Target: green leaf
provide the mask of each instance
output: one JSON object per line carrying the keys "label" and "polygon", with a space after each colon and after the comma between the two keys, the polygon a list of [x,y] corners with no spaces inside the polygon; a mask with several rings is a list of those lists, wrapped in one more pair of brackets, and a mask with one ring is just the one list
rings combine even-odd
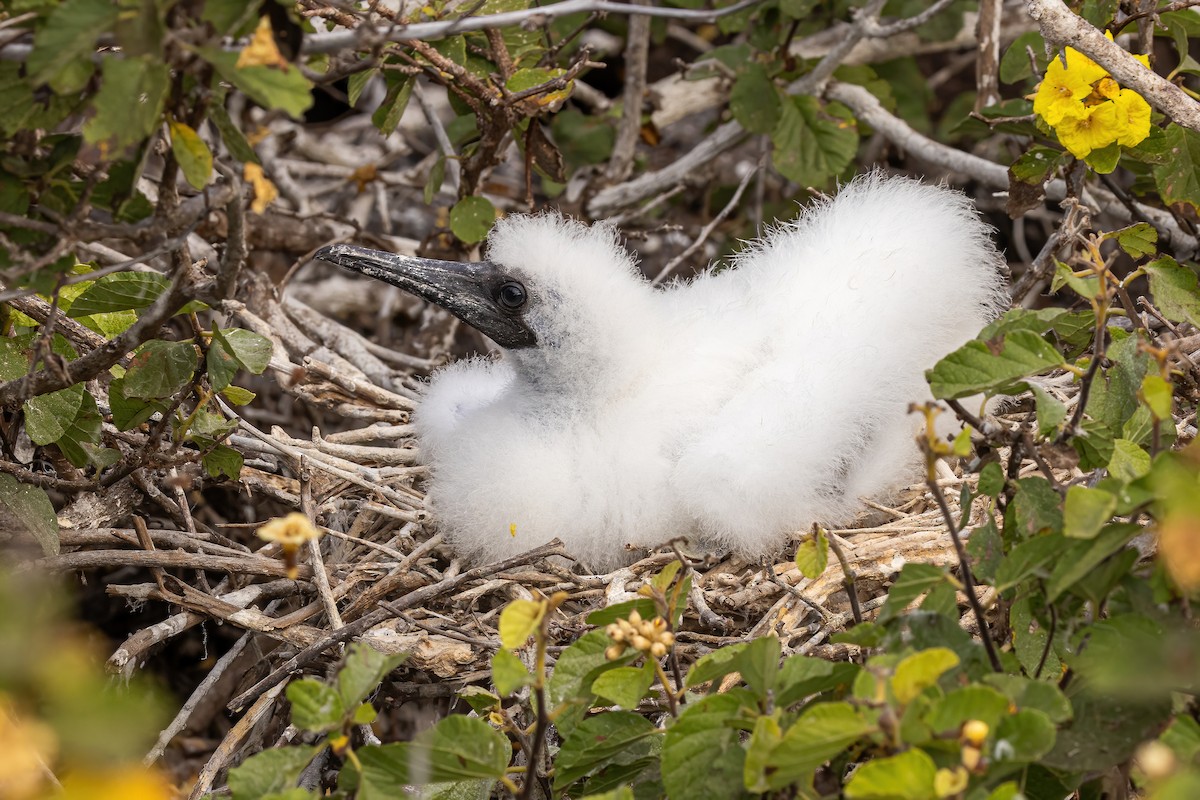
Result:
{"label": "green leaf", "polygon": [[366,87],[371,79],[380,73],[379,67],[373,67],[351,74],[348,78],[348,82],[347,94],[348,102],[351,107],[356,107],[363,91]]}
{"label": "green leaf", "polygon": [[1114,171],[1119,162],[1121,154],[1121,147],[1114,142],[1104,147],[1093,150],[1083,159],[1097,174],[1108,174]]}
{"label": "green leaf", "polygon": [[921,749],[912,749],[895,756],[869,761],[858,768],[845,786],[845,797],[849,800],[935,800],[937,794],[934,784],[937,768],[932,758]]}
{"label": "green leaf", "polygon": [[257,394],[243,387],[235,386],[228,386],[220,390],[221,395],[229,402],[234,405],[241,406],[247,405],[254,400]]}
{"label": "green leaf", "polygon": [[973,573],[987,582],[993,582],[998,567],[1004,555],[1004,548],[1000,533],[991,514],[984,514],[983,524],[973,529],[967,544],[967,551],[971,561]]}
{"label": "green leaf", "polygon": [[812,695],[841,687],[848,688],[861,668],[855,664],[840,662],[832,662],[817,658],[797,654],[787,657],[780,668],[774,689],[775,700],[778,707],[784,708]]}
{"label": "green leaf", "polygon": [[780,110],[780,118],[771,135],[774,147],[772,157],[775,167],[783,176],[804,186],[825,187],[849,165],[857,151],[858,135],[857,125],[851,113],[842,105],[833,103],[823,106],[815,96],[785,97]]}
{"label": "green leaf", "polygon": [[1078,348],[1090,343],[1094,329],[1094,318],[1091,312],[1074,312],[1060,308],[1048,308],[1039,310],[1019,309],[1011,309],[985,327],[977,338],[984,342],[1002,338],[1015,331],[1022,330],[1040,334],[1053,332],[1061,342]]}
{"label": "green leaf", "polygon": [[206,351],[205,358],[205,366],[209,381],[213,389],[219,392],[225,391],[230,385],[237,373],[240,366],[238,362],[220,342],[214,341]]}
{"label": "green leaf", "polygon": [[583,721],[563,742],[557,758],[554,787],[557,792],[598,769],[627,749],[638,745],[648,738],[658,734],[657,728],[642,716],[626,711],[615,711],[591,717]]}
{"label": "green leaf", "polygon": [[1076,275],[1070,266],[1060,261],[1055,261],[1055,273],[1051,285],[1051,291],[1056,292],[1063,286],[1067,286],[1080,296],[1086,299],[1096,298],[1100,288],[1099,279],[1093,275],[1087,274]]}
{"label": "green leaf", "polygon": [[203,456],[202,462],[207,474],[214,479],[222,475],[232,480],[236,480],[240,477],[240,473],[244,463],[242,455],[237,451],[225,445],[218,445]]}
{"label": "green leaf", "polygon": [[237,360],[241,367],[253,374],[261,374],[269,365],[273,349],[272,342],[267,338],[248,330],[237,328],[220,330],[214,324],[213,333],[213,341],[219,341],[226,350]]}
{"label": "green leaf", "polygon": [[778,674],[781,645],[779,640],[774,634],[756,638],[747,643],[745,648],[738,653],[737,668],[748,686],[761,698],[765,698],[773,688]]}
{"label": "green leaf", "polygon": [[1019,676],[1000,673],[987,675],[983,678],[986,683],[997,688],[1020,709],[1028,708],[1042,711],[1054,724],[1062,724],[1071,720],[1073,713],[1069,700],[1056,685]]}
{"label": "green leaf", "polygon": [[597,164],[605,162],[611,154],[615,137],[614,123],[611,117],[587,114],[568,107],[555,115],[550,122],[554,140],[559,146],[564,159],[573,169],[588,164]]}
{"label": "green leaf", "polygon": [[85,82],[90,72],[90,60],[96,39],[111,28],[117,17],[119,7],[108,0],[68,0],[57,5],[34,37],[34,45],[26,64],[30,78],[37,83],[49,82],[56,91],[65,92],[82,88],[82,82],[73,86],[62,85],[56,80],[66,72],[80,73],[80,65]]}
{"label": "green leaf", "polygon": [[595,696],[591,689],[592,683],[602,672],[625,665],[633,656],[611,662],[605,657],[605,651],[612,642],[602,630],[595,630],[586,634],[567,647],[559,656],[547,685],[547,695],[550,707],[555,708],[561,705],[571,705],[570,709],[559,714],[556,720],[556,725],[563,736],[567,736],[584,716]]}
{"label": "green leaf", "polygon": [[1079,485],[1072,485],[1067,491],[1064,509],[1064,536],[1077,539],[1092,539],[1098,534],[1103,526],[1109,522],[1116,510],[1117,498],[1109,492],[1101,489],[1094,489]]}
{"label": "green leaf", "polygon": [[93,447],[101,441],[102,422],[97,405],[91,394],[85,392],[82,397],[78,412],[71,421],[67,429],[55,443],[61,451],[74,466],[82,468],[92,463],[99,468],[110,466],[119,459],[119,452],[110,449]]}
{"label": "green leaf", "polygon": [[942,674],[959,665],[960,659],[954,652],[946,648],[931,648],[907,657],[898,664],[891,680],[892,693],[900,704],[906,705],[927,688],[936,684]]}
{"label": "green leaf", "polygon": [[95,281],[73,301],[67,313],[67,317],[76,318],[98,314],[140,309],[150,306],[169,287],[169,281],[161,274],[149,272],[121,272],[103,276]]}
{"label": "green leaf", "polygon": [[423,200],[426,205],[432,204],[433,200],[441,189],[444,182],[446,167],[446,160],[444,156],[439,155],[430,171],[428,178],[423,189]]}
{"label": "green leaf", "polygon": [[0,529],[9,532],[26,532],[37,542],[46,556],[58,555],[60,549],[58,520],[52,504],[44,489],[19,482],[12,476],[0,473]]}
{"label": "green leaf", "polygon": [[304,678],[292,682],[287,688],[286,694],[292,708],[292,721],[299,728],[318,733],[323,733],[340,727],[344,716],[349,709],[342,703],[338,693],[335,689],[313,678]]}
{"label": "green leaf", "polygon": [[294,787],[302,771],[324,745],[312,746],[282,747],[262,751],[245,760],[242,764],[229,771],[227,782],[233,800],[258,800],[267,795],[284,791]]}
{"label": "green leaf", "polygon": [[1159,741],[1168,746],[1176,755],[1179,760],[1184,763],[1191,763],[1200,751],[1200,723],[1190,717],[1183,716],[1175,718],[1159,738]]}
{"label": "green leaf", "polygon": [[385,677],[407,659],[407,654],[389,655],[380,652],[362,641],[351,644],[344,663],[337,673],[336,688],[343,709],[352,709],[364,701],[380,684]]}
{"label": "green leaf", "polygon": [[132,359],[124,380],[124,393],[129,398],[156,399],[170,397],[189,383],[195,373],[198,351],[193,343],[153,340],[146,343]]}
{"label": "green leaf", "polygon": [[503,648],[511,650],[522,647],[538,628],[546,612],[546,603],[529,600],[513,600],[501,612],[498,628]]}
{"label": "green leaf", "polygon": [[770,134],[779,123],[781,116],[781,95],[762,64],[753,62],[738,75],[730,94],[730,109],[734,117],[746,130],[756,134]]}
{"label": "green leaf", "polygon": [[599,675],[592,684],[592,692],[627,710],[635,710],[643,697],[655,680],[655,672],[652,665],[648,662],[639,668],[631,667],[619,667]]}
{"label": "green leaf", "polygon": [[85,392],[82,384],[77,384],[64,389],[31,398],[24,404],[26,433],[35,444],[45,445],[57,442],[70,428],[81,411]]}
{"label": "green leaf", "polygon": [[1066,550],[1066,539],[1057,533],[1036,537],[1018,544],[1001,563],[996,572],[995,584],[994,588],[1000,593],[1016,586],[1032,575],[1048,573],[1047,567]]}
{"label": "green leaf", "polygon": [[505,649],[500,649],[494,655],[492,661],[492,677],[497,693],[502,697],[507,697],[522,687],[532,685],[533,677],[519,657]]}
{"label": "green leaf", "polygon": [[[1196,219],[1200,211],[1200,134],[1170,122],[1166,129],[1166,140],[1169,156],[1166,162],[1154,168],[1153,175],[1163,201],[1174,208],[1186,218]],[[1196,320],[1188,320],[1195,324]]]}
{"label": "green leaf", "polygon": [[1200,327],[1200,290],[1195,272],[1188,268],[1179,264],[1172,258],[1166,256],[1148,263],[1144,268],[1147,273],[1151,291],[1156,306],[1168,319],[1181,322],[1185,321]]}
{"label": "green leaf", "polygon": [[286,70],[268,66],[250,66],[238,68],[239,52],[212,47],[199,48],[200,55],[216,68],[221,77],[235,86],[255,102],[269,109],[279,109],[298,120],[312,105],[312,83],[296,68],[290,67]]}
{"label": "green leaf", "polygon": [[168,125],[171,136],[172,151],[187,181],[196,189],[203,189],[211,179],[213,168],[213,156],[208,147],[193,128],[183,123],[170,119]]}
{"label": "green leaf", "polygon": [[636,610],[643,619],[653,619],[657,614],[656,606],[652,598],[638,598],[636,599],[610,605],[592,612],[585,618],[586,624],[594,626],[604,626],[612,623],[621,618],[628,619],[631,613]]}
{"label": "green leaf", "polygon": [[1065,404],[1036,384],[1031,383],[1030,388],[1035,397],[1037,417],[1037,428],[1038,436],[1044,438],[1055,438],[1067,416]]}
{"label": "green leaf", "polygon": [[1061,507],[1062,499],[1045,478],[1035,476],[1017,480],[1018,488],[1009,510],[1018,535],[1024,538],[1030,538],[1046,532],[1060,532],[1063,524]]}
{"label": "green leaf", "polygon": [[685,680],[685,687],[690,688],[711,681],[718,680],[728,674],[738,671],[738,661],[742,652],[748,647],[749,642],[741,642],[721,647],[703,656],[694,663],[689,670]]}
{"label": "green leaf", "polygon": [[771,777],[771,788],[781,788],[797,781],[808,781],[816,769],[854,743],[876,730],[876,725],[863,714],[846,702],[819,703],[807,709],[800,715],[768,758],[766,768]]}
{"label": "green leaf", "polygon": [[1119,523],[1106,526],[1093,540],[1079,542],[1073,545],[1062,554],[1062,558],[1055,567],[1046,585],[1047,602],[1053,602],[1065,591],[1070,588],[1111,555],[1117,552],[1143,530],[1139,525],[1127,523]]}
{"label": "green leaf", "polygon": [[1116,240],[1120,248],[1133,258],[1137,259],[1156,253],[1158,236],[1157,231],[1150,225],[1144,222],[1140,222],[1124,228],[1104,234],[1102,240]]}
{"label": "green leaf", "polygon": [[1154,792],[1151,796],[1153,800],[1192,800],[1200,795],[1200,771],[1193,767],[1169,776],[1156,786]]}
{"label": "green leaf", "polygon": [[999,69],[999,76],[1002,82],[1010,84],[1032,77],[1034,73],[1028,51],[1031,50],[1038,61],[1037,65],[1039,74],[1045,70],[1045,43],[1040,33],[1032,31],[1018,36],[1006,50],[1001,58]]}
{"label": "green leaf", "polygon": [[933,733],[943,736],[957,736],[962,725],[971,719],[985,722],[992,731],[1000,719],[1008,714],[1010,699],[994,689],[978,684],[972,684],[949,692],[943,697],[934,699],[924,716],[924,720]]}
{"label": "green leaf", "polygon": [[815,534],[805,539],[797,549],[795,561],[802,575],[809,579],[816,579],[824,572],[828,564],[829,543],[824,528],[818,528]]}
{"label": "green leaf", "polygon": [[1111,475],[1125,482],[1136,480],[1149,472],[1151,467],[1151,460],[1149,454],[1135,443],[1125,439],[1116,439],[1113,443],[1113,452],[1107,468]]}
{"label": "green leaf", "polygon": [[1034,332],[1017,330],[1006,335],[997,349],[982,341],[972,340],[938,362],[926,375],[936,399],[955,399],[983,392],[995,393],[1011,385],[1019,379],[1039,374],[1064,365],[1064,359],[1058,351]]}
{"label": "green leaf", "polygon": [[[515,71],[507,81],[506,87],[510,93],[517,93],[536,88],[544,85],[564,75],[567,70],[560,68],[536,67],[527,67]],[[568,82],[567,86],[561,89],[547,88],[547,90],[528,99],[535,99],[539,106],[549,106],[563,101],[570,95],[573,82]]]}
{"label": "green leaf", "polygon": [[882,624],[902,613],[907,606],[923,594],[933,589],[947,579],[945,570],[934,565],[911,562],[905,564],[895,582],[889,591],[888,598],[880,612],[876,622]]}
{"label": "green leaf", "polygon": [[458,692],[458,696],[467,702],[475,712],[480,714],[498,708],[501,703],[501,698],[496,694],[475,685],[468,685]]}
{"label": "green leaf", "polygon": [[[1114,435],[1112,429],[1104,423],[1085,418],[1080,427],[1080,432],[1071,441],[1072,446],[1080,456],[1079,469],[1088,471],[1101,467],[1108,463],[1113,456],[1114,448]],[[1093,391],[1101,382],[1097,381],[1093,383]]]}
{"label": "green leaf", "polygon": [[88,143],[99,143],[110,151],[120,151],[149,137],[160,123],[162,110],[170,84],[170,72],[166,65],[150,57],[135,58],[107,58],[102,61],[102,85],[94,100],[97,114],[83,126],[83,136]]}
{"label": "green leaf", "polygon": [[124,393],[124,378],[119,378],[112,381],[109,388],[109,404],[112,414],[113,424],[121,431],[130,430],[148,421],[156,411],[162,410],[158,404],[135,398],[127,398]]}
{"label": "green leaf", "polygon": [[782,738],[782,731],[777,716],[763,716],[757,717],[749,740],[743,774],[743,780],[746,790],[758,794],[769,791],[771,787],[769,779],[768,762],[769,757]]}
{"label": "green leaf", "polygon": [[649,582],[651,586],[661,592],[665,592],[682,567],[682,562],[675,560],[666,565],[663,569],[654,575]]}
{"label": "green leaf", "polygon": [[739,732],[732,725],[746,710],[756,706],[756,700],[746,690],[734,689],[727,693],[710,695],[687,705],[674,724],[667,728],[663,747],[661,769],[663,784],[669,797],[722,800],[739,797],[743,790],[745,751],[741,745]]}
{"label": "green leaf", "polygon": [[439,783],[471,779],[486,779],[497,780],[503,776],[511,758],[511,746],[504,736],[480,719],[456,714],[442,719],[432,728],[421,733],[411,742],[359,748],[355,751],[363,765],[363,778],[386,785],[413,783]]}
{"label": "green leaf", "polygon": [[390,71],[384,74],[388,90],[379,108],[374,111],[371,116],[372,122],[381,133],[386,136],[394,132],[399,123],[410,100],[416,82],[414,77]]}
{"label": "green leaf", "polygon": [[472,244],[483,240],[496,221],[496,209],[488,199],[478,196],[469,196],[458,201],[450,212],[450,227],[455,236],[467,244]]}
{"label": "green leaf", "polygon": [[1001,720],[995,731],[995,745],[993,749],[993,756],[997,762],[1030,762],[1035,761],[1050,751],[1054,746],[1056,735],[1055,725],[1044,712],[1034,709],[1023,709]]}
{"label": "green leaf", "polygon": [[[231,155],[239,162],[261,164],[257,156],[241,131],[230,117],[224,105],[226,91],[223,83],[214,92],[213,101],[209,108],[210,117]],[[206,11],[212,3],[206,3],[205,7]]]}
{"label": "green leaf", "polygon": [[1140,392],[1140,396],[1157,420],[1167,420],[1172,418],[1173,391],[1170,383],[1158,375],[1147,375],[1143,380]]}
{"label": "green leaf", "polygon": [[1014,161],[1008,170],[1009,182],[1009,196],[1005,207],[1010,215],[1019,215],[1041,204],[1044,194],[1044,186],[1046,182],[1058,168],[1071,160],[1069,154],[1057,149],[1038,145],[1031,147]]}
{"label": "green leaf", "polygon": [[978,484],[978,491],[982,494],[994,498],[998,497],[1005,487],[1006,479],[1003,469],[997,462],[993,461],[984,465],[980,473]]}
{"label": "green leaf", "polygon": [[1062,664],[1053,647],[1047,648],[1049,634],[1044,624],[1038,621],[1034,611],[1044,605],[1042,596],[1024,595],[1014,601],[1010,611],[1010,623],[1013,634],[1013,649],[1022,667],[1029,676],[1043,680],[1058,680],[1062,671]]}

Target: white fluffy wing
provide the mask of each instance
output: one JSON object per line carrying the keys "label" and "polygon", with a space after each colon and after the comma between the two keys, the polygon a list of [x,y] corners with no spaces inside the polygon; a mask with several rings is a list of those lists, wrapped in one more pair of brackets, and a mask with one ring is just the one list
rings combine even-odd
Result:
{"label": "white fluffy wing", "polygon": [[908,181],[869,175],[846,187],[837,198],[812,208],[798,222],[784,226],[738,258],[737,274],[747,288],[746,313],[726,335],[753,337],[764,344],[763,358],[740,377],[738,388],[681,455],[672,482],[707,535],[719,543],[749,553],[764,553],[778,546],[786,535],[815,521],[836,522],[855,511],[860,497],[884,492],[910,477],[917,456],[908,404],[929,398],[923,371],[976,333],[1001,308],[1003,263],[969,201],[959,193]]}

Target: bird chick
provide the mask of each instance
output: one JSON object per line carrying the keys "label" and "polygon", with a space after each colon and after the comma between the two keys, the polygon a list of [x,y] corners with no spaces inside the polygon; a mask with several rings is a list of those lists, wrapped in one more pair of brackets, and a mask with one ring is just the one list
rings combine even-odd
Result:
{"label": "bird chick", "polygon": [[756,556],[776,553],[794,531],[848,520],[866,497],[878,496],[909,480],[919,459],[909,404],[930,398],[923,371],[977,333],[1003,307],[1002,259],[968,198],[957,192],[872,172],[747,246],[726,269],[710,269],[692,280],[656,289],[643,276],[613,227],[583,224],[555,214],[509,216],[495,224],[484,262],[461,264],[398,256],[346,245],[327,246],[316,257],[397,285],[447,309],[504,347],[504,358],[460,360],[433,375],[413,420],[431,471],[428,499],[443,532],[461,554],[472,559],[500,559],[559,537],[570,553],[593,568],[607,570],[629,560],[628,545],[651,548],[683,534],[705,547]]}

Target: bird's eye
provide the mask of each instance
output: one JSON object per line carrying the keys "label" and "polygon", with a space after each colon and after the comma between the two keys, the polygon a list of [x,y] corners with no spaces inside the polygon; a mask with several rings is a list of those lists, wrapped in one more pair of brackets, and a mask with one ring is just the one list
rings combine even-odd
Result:
{"label": "bird's eye", "polygon": [[507,281],[500,286],[496,293],[496,300],[501,307],[508,311],[518,311],[526,304],[528,297],[526,289],[521,283],[514,281]]}

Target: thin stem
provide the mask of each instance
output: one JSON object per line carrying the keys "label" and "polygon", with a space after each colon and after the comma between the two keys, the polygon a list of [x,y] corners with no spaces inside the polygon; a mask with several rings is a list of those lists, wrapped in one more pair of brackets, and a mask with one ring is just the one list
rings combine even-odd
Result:
{"label": "thin stem", "polygon": [[1050,617],[1050,626],[1048,631],[1047,640],[1034,674],[1034,680],[1039,680],[1051,649],[1057,626],[1057,614],[1053,604],[1049,604],[1048,609]]}
{"label": "thin stem", "polygon": [[1003,668],[994,645],[983,610],[976,595],[974,581],[971,573],[970,562],[952,515],[940,488],[935,480],[927,479],[926,484],[936,501],[952,538],[961,568],[964,590],[979,628],[980,636],[994,671],[998,673],[1003,672]]}
{"label": "thin stem", "polygon": [[833,535],[829,535],[827,539],[830,549],[832,549],[840,564],[843,574],[842,584],[845,589],[850,603],[852,615],[856,625],[863,621],[861,608],[856,588],[856,573],[850,565],[845,554]]}
{"label": "thin stem", "polygon": [[658,660],[651,658],[658,679],[662,685],[668,702],[668,710],[672,717],[677,717],[677,703],[674,689],[672,687],[669,679]]}

